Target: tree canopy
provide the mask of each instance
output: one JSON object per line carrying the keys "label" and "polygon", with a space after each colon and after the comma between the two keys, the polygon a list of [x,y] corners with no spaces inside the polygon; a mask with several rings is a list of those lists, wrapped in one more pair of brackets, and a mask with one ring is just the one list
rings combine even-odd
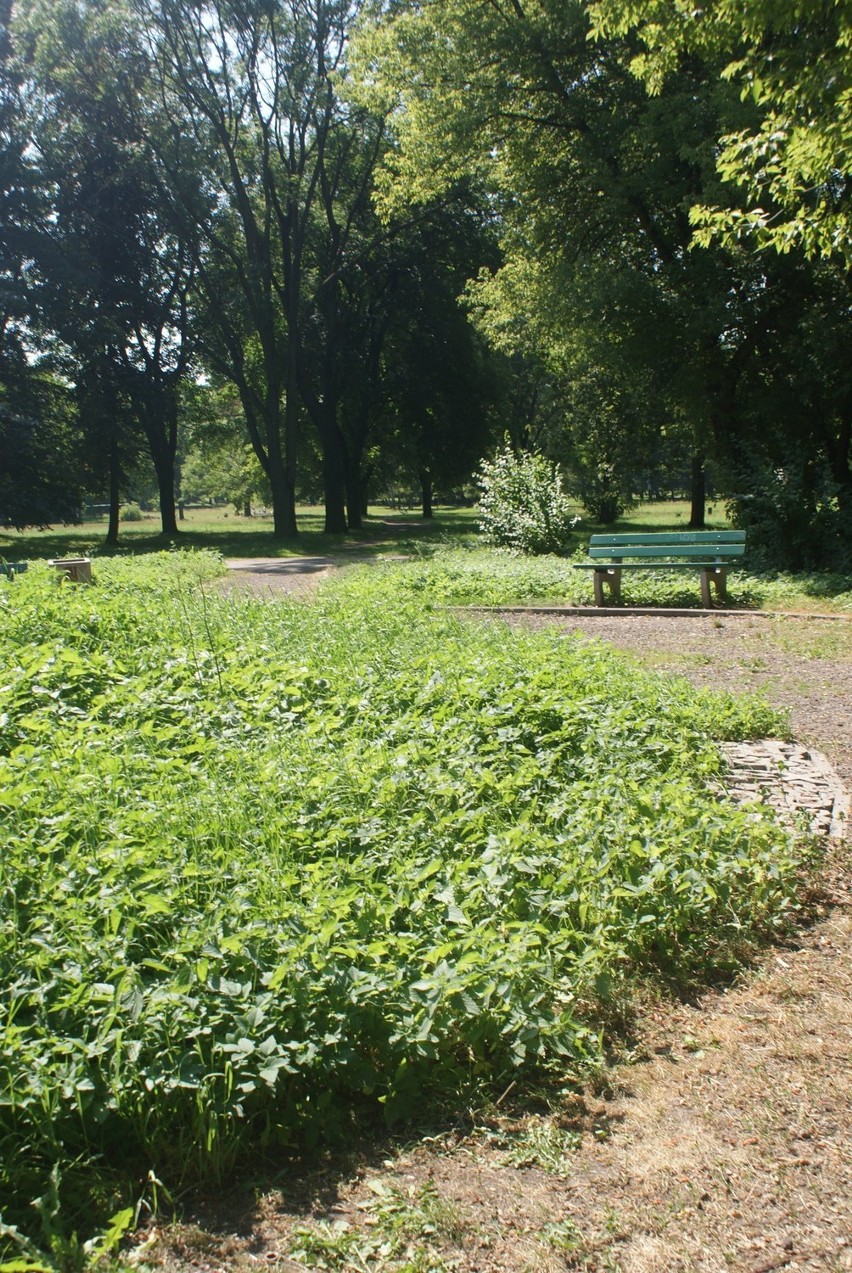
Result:
{"label": "tree canopy", "polygon": [[[413,200],[426,200],[467,174],[488,189],[500,229],[502,265],[481,275],[469,291],[478,321],[491,340],[512,351],[527,350],[543,361],[559,385],[564,409],[550,446],[574,465],[584,500],[615,510],[660,453],[682,456],[695,473],[710,456],[729,491],[749,496],[739,513],[758,507],[751,495],[781,467],[815,518],[826,502],[840,512],[850,505],[849,407],[818,348],[808,345],[815,377],[838,392],[823,399],[819,421],[803,424],[804,381],[782,402],[766,392],[818,312],[841,339],[849,324],[843,237],[847,168],[842,133],[846,40],[842,5],[771,7],[709,6],[707,17],[680,3],[479,3],[475,0],[427,0],[384,10],[362,34],[356,58],[364,96],[393,112],[396,142],[379,183],[386,216]],[[802,128],[815,140],[809,163],[823,156],[823,180],[807,177]],[[744,161],[768,135],[774,147],[772,165]],[[762,215],[754,200],[769,184],[774,192]],[[784,109],[799,132],[779,130]],[[762,80],[756,74],[762,57],[770,66]],[[829,292],[836,300],[830,317],[824,300]],[[802,103],[812,112],[800,129]]]}
{"label": "tree canopy", "polygon": [[715,236],[729,242],[744,239],[785,253],[799,248],[809,256],[837,257],[852,265],[852,206],[849,174],[852,157],[852,5],[846,0],[717,0],[703,8],[677,0],[595,0],[590,6],[593,31],[599,39],[632,38],[640,44],[630,66],[654,94],[662,93],[668,79],[691,57],[718,58],[722,76],[759,109],[755,123],[722,134],[717,168],[722,179],[745,194],[746,206],[698,204],[691,211],[697,242],[706,246]]}
{"label": "tree canopy", "polygon": [[[631,499],[663,488],[692,490],[694,525],[703,517],[705,462],[741,518],[775,528],[766,543],[836,561],[852,505],[852,393],[839,351],[849,339],[850,0],[721,0],[699,9],[677,0],[397,0],[390,6],[323,0],[180,1],[25,0],[0,12],[0,164],[3,426],[46,478],[55,439],[69,477],[68,499],[51,498],[61,516],[73,512],[82,490],[108,489],[114,514],[143,451],[156,474],[164,531],[175,534],[182,445],[194,448],[188,474],[223,445],[186,424],[192,386],[213,385],[239,407],[226,432],[236,463],[217,466],[267,489],[279,538],[296,534],[296,492],[323,490],[328,531],[359,526],[371,483],[420,485],[426,515],[435,489],[456,489],[506,431],[517,448],[542,447],[595,518],[612,519]],[[244,463],[248,444],[261,473]],[[795,504],[803,529],[790,532]]]}

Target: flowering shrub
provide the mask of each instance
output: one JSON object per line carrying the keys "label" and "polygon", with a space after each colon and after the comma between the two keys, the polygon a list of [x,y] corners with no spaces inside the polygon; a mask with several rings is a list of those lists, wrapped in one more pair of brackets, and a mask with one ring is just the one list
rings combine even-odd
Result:
{"label": "flowering shrub", "polygon": [[515,454],[508,444],[491,459],[482,461],[477,479],[482,492],[479,506],[479,525],[489,542],[526,554],[562,553],[567,550],[572,530],[579,519],[571,514],[568,497],[563,491],[561,475],[553,464],[540,454],[529,453]]}

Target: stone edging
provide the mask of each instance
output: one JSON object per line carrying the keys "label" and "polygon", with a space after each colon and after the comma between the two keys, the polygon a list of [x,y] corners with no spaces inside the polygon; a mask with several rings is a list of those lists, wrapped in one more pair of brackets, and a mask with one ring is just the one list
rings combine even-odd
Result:
{"label": "stone edging", "polygon": [[771,739],[721,744],[727,769],[720,788],[730,798],[740,803],[765,803],[772,807],[787,826],[798,825],[803,814],[807,817],[812,833],[840,841],[849,835],[850,798],[833,767],[823,754],[800,744]]}
{"label": "stone edging", "polygon": [[590,618],[635,617],[639,616],[655,618],[757,618],[835,621],[852,623],[852,614],[808,612],[764,611],[760,610],[647,607],[630,606],[608,607],[589,606],[481,605],[451,605],[446,609],[479,613],[505,613],[536,614]]}

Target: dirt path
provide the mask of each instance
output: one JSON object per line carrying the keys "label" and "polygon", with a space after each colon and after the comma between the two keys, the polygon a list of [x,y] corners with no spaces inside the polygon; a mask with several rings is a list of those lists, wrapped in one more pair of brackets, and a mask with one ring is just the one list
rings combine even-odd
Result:
{"label": "dirt path", "polygon": [[[143,1258],[152,1266],[170,1270],[309,1269],[546,1273],[569,1269],[635,1273],[802,1270],[852,1270],[852,902],[848,840],[834,855],[828,878],[829,896],[817,920],[788,945],[767,950],[761,964],[733,986],[691,1005],[649,1004],[641,1021],[634,1055],[609,1075],[603,1092],[511,1109],[512,1095],[462,1129],[360,1158],[349,1172],[331,1170],[284,1190],[233,1199],[164,1232]],[[852,624],[754,618],[621,616],[613,619],[512,615],[510,622],[549,623],[617,646],[644,664],[686,676],[694,683],[760,691],[789,710],[795,735],[826,753],[848,786],[852,788]]]}
{"label": "dirt path", "polygon": [[283,593],[308,593],[313,591],[322,577],[326,576],[337,564],[334,559],[322,556],[267,558],[243,558],[225,561],[229,573],[221,580],[221,590],[227,594],[237,593],[272,598]]}

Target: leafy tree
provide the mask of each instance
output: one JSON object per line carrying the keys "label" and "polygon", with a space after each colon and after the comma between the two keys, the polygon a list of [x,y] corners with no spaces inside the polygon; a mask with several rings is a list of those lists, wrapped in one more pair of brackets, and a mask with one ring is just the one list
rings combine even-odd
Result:
{"label": "leafy tree", "polygon": [[494,236],[481,202],[469,189],[460,188],[445,202],[433,204],[399,235],[389,300],[392,307],[381,370],[385,419],[390,437],[385,444],[397,471],[420,490],[423,517],[430,518],[435,491],[459,486],[468,480],[498,428],[496,405],[505,391],[500,382],[500,367],[473,326],[463,303],[464,284],[485,260],[495,260]]}
{"label": "leafy tree", "polygon": [[37,373],[29,369],[24,373],[6,364],[0,371],[0,526],[22,529],[27,526],[46,526],[55,522],[75,522],[80,520],[85,468],[79,445],[74,402],[66,386],[45,372]]}
{"label": "leafy tree", "polygon": [[[739,523],[749,527],[749,543],[768,560],[792,569],[826,567],[849,569],[852,538],[852,371],[843,351],[847,348],[852,310],[845,276],[830,263],[821,263],[806,272],[792,267],[784,289],[764,302],[777,310],[761,334],[761,359],[749,361],[738,388],[739,433],[728,453],[733,510]],[[793,266],[785,256],[778,264]]]}
{"label": "leafy tree", "polygon": [[[633,34],[590,39],[589,7],[581,2],[481,7],[470,0],[427,0],[393,7],[362,38],[359,56],[365,90],[386,105],[401,105],[395,119],[400,144],[389,156],[383,187],[386,208],[429,197],[471,171],[489,184],[502,227],[503,267],[480,286],[480,320],[512,350],[529,345],[557,379],[575,418],[574,439],[593,434],[595,393],[602,393],[601,413],[619,428],[607,441],[619,441],[623,471],[657,451],[663,439],[691,439],[695,480],[692,525],[703,520],[702,460],[708,452],[725,464],[732,487],[775,423],[760,385],[773,377],[791,321],[807,326],[822,289],[802,255],[758,256],[735,240],[694,252],[690,207],[724,205],[730,194],[716,168],[719,136],[760,131],[765,106],[719,75],[730,62],[720,48],[709,43],[678,62],[651,97],[634,73],[638,45]],[[831,438],[818,445],[841,454],[838,481],[847,469],[843,396],[840,392],[827,416],[835,422]],[[845,304],[831,321],[839,333],[849,329]],[[750,466],[753,484],[762,465]]]}
{"label": "leafy tree", "polygon": [[108,539],[114,542],[118,532],[118,498],[123,471],[132,461],[134,428],[146,439],[157,475],[163,533],[175,534],[175,469],[178,391],[188,368],[190,254],[169,221],[145,143],[141,118],[151,97],[147,64],[128,8],[91,1],[83,7],[60,0],[35,0],[21,9],[18,32],[27,45],[29,121],[38,151],[39,178],[50,201],[51,215],[43,221],[35,253],[36,294],[43,329],[56,339],[87,408],[80,422],[95,433],[92,451],[107,456],[111,511]]}
{"label": "leafy tree", "polygon": [[642,365],[644,338],[636,318],[642,314],[646,323],[653,294],[629,271],[615,276],[612,269],[585,262],[582,270],[555,267],[560,286],[554,287],[554,265],[518,256],[511,260],[495,275],[483,275],[469,291],[479,324],[498,349],[543,359],[551,375],[545,391],[550,408],[537,433],[537,444],[562,463],[570,489],[598,522],[613,522],[641,488],[653,484],[654,454],[670,410],[658,378]]}
{"label": "leafy tree", "polygon": [[840,257],[847,266],[852,262],[852,209],[850,175],[852,156],[852,6],[845,0],[716,0],[712,5],[696,6],[672,0],[596,0],[590,5],[594,31],[601,40],[628,36],[640,43],[630,66],[655,95],[664,91],[666,80],[690,59],[712,57],[720,61],[722,75],[760,110],[753,124],[723,133],[717,167],[722,178],[746,194],[746,206],[698,203],[690,211],[698,242],[706,245],[716,238],[731,243],[744,239],[785,253],[799,247],[809,256]]}
{"label": "leafy tree", "polygon": [[181,420],[187,452],[181,466],[181,497],[186,502],[225,500],[233,504],[236,511],[250,517],[253,498],[260,498],[265,505],[271,502],[268,483],[247,436],[240,399],[232,385],[193,384],[185,387],[181,400]]}
{"label": "leafy tree", "polygon": [[276,535],[295,534],[296,448],[305,412],[317,431],[323,454],[328,531],[345,530],[346,467],[339,414],[342,378],[339,366],[345,320],[340,298],[341,276],[350,258],[363,254],[359,237],[373,165],[381,144],[381,122],[342,101],[348,33],[356,11],[341,0],[280,1],[234,6],[219,0],[211,6],[139,2],[159,71],[162,94],[182,127],[164,133],[155,140],[165,181],[188,224],[198,227],[197,271],[206,306],[202,334],[206,357],[219,376],[227,376],[238,388],[251,440],[271,487]]}
{"label": "leafy tree", "polygon": [[[299,382],[302,398],[320,444],[322,479],[326,502],[326,527],[338,530],[360,526],[365,503],[363,459],[378,409],[381,358],[389,324],[399,250],[396,232],[385,233],[376,216],[370,199],[375,162],[384,144],[384,124],[368,112],[348,110],[347,127],[338,129],[333,138],[334,180],[321,182],[310,254],[310,294],[305,305]],[[334,526],[330,514],[332,505],[338,509]]]}
{"label": "leafy tree", "polygon": [[26,262],[32,246],[32,228],[39,206],[27,153],[27,132],[22,99],[20,76],[16,70],[10,25],[12,0],[3,0],[0,4],[0,355],[20,364],[23,359],[22,324],[26,312],[25,283]]}
{"label": "leafy tree", "polygon": [[235,513],[252,516],[252,502],[257,495],[264,497],[265,478],[249,443],[244,443],[241,447],[217,446],[206,442],[188,454],[182,466],[182,496],[185,501],[208,503],[226,501],[234,506]]}
{"label": "leafy tree", "polygon": [[[650,101],[627,69],[625,49],[615,42],[604,50],[591,44],[584,4],[547,4],[536,10],[495,6],[486,13],[466,0],[396,8],[391,19],[363,38],[360,58],[388,95],[401,94],[406,109],[398,117],[400,147],[391,154],[384,188],[387,206],[396,206],[402,197],[427,197],[466,170],[491,184],[501,224],[505,262],[495,280],[487,279],[479,295],[481,309],[493,308],[491,331],[501,330],[504,346],[516,352],[527,343],[557,375],[579,360],[579,346],[567,360],[564,349],[587,320],[589,294],[596,300],[598,327],[603,310],[620,329],[608,347],[587,339],[579,342],[599,360],[583,373],[602,384],[631,378],[633,369],[656,361],[661,371],[640,425],[659,419],[663,380],[676,348],[687,359],[699,345],[724,360],[715,313],[694,304],[696,266],[687,251],[691,231],[683,208],[684,190],[699,188],[713,161],[702,115],[719,107],[715,97],[696,106],[695,82],[684,82],[670,90],[664,110]],[[714,284],[718,296],[730,292],[730,269],[721,263]],[[708,448],[711,426],[704,418],[695,425],[700,449]],[[650,306],[667,320],[655,330],[647,321]],[[706,399],[717,368],[708,367],[702,396]],[[691,310],[686,326],[676,308]],[[696,522],[703,516],[703,502],[697,499]]]}
{"label": "leafy tree", "polygon": [[28,296],[30,263],[44,206],[30,151],[21,75],[17,66],[11,28],[11,2],[0,2],[0,525],[21,528],[27,525],[76,520],[79,515],[82,473],[81,457],[76,443],[74,406],[65,386],[49,368],[35,366],[32,356],[32,324]]}

